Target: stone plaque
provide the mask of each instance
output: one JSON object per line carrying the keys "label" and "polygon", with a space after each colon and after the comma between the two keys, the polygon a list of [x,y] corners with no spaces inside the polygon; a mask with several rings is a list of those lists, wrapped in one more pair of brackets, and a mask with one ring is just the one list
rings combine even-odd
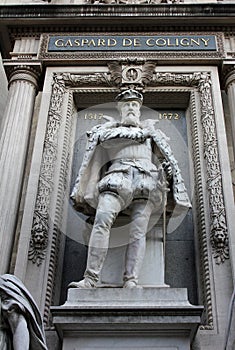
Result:
{"label": "stone plaque", "polygon": [[127,36],[126,33],[115,34],[101,33],[75,33],[65,34],[50,33],[41,35],[40,45],[38,58],[49,60],[65,60],[90,59],[94,60],[101,59],[105,59],[136,58],[137,52],[139,58],[150,59],[157,59],[162,58],[166,59],[187,57],[192,58],[220,58],[224,56],[224,38],[223,34],[218,32],[212,33],[207,32],[203,33],[192,32],[184,35],[176,33],[162,33],[156,32],[149,35],[144,33],[137,36],[136,33],[129,33]]}
{"label": "stone plaque", "polygon": [[140,51],[196,51],[216,51],[217,49],[216,39],[215,35],[166,35],[132,36],[126,36],[122,35],[118,36],[100,35],[99,36],[95,35],[68,35],[60,36],[57,35],[53,36],[49,36],[48,52],[73,51]]}

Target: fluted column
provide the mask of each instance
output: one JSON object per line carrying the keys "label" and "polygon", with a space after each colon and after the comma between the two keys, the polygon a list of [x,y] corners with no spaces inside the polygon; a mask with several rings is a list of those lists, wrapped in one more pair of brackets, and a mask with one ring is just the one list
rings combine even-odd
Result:
{"label": "fluted column", "polygon": [[234,69],[230,71],[227,75],[225,79],[225,88],[227,92],[228,98],[228,102],[229,106],[231,123],[232,133],[232,137],[234,156],[235,154],[235,66]]}
{"label": "fluted column", "polygon": [[28,148],[30,131],[34,105],[37,88],[37,73],[29,67],[15,67],[9,78],[9,90],[6,109],[4,118],[5,122],[0,142],[0,208],[0,274],[8,272],[12,250],[14,242],[17,217],[21,195],[27,152]]}

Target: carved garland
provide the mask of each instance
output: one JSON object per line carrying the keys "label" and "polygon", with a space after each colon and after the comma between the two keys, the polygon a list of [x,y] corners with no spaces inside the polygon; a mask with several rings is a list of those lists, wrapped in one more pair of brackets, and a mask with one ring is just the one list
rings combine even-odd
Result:
{"label": "carved garland", "polygon": [[214,256],[217,264],[219,264],[229,258],[228,236],[223,192],[221,170],[219,161],[218,148],[218,143],[216,137],[216,128],[211,91],[211,79],[209,74],[203,74],[202,72],[198,86],[200,92],[201,106],[201,117],[203,129],[204,143],[204,156],[206,160],[207,176],[207,184],[209,195],[210,219],[211,219],[210,232],[210,240],[212,247]]}
{"label": "carved garland", "polygon": [[48,243],[49,216],[50,198],[53,188],[54,167],[57,154],[57,145],[58,131],[61,121],[61,111],[65,86],[63,79],[61,79],[55,74],[54,78],[49,112],[46,136],[44,144],[44,148],[41,168],[37,195],[32,227],[29,254],[29,260],[38,265],[44,260]]}
{"label": "carved garland", "polygon": [[198,231],[198,243],[200,247],[199,251],[200,255],[200,274],[202,298],[203,303],[204,307],[204,319],[202,320],[202,324],[199,328],[206,330],[211,330],[214,328],[213,321],[212,297],[211,294],[210,271],[210,267],[208,249],[208,243],[206,227],[206,214],[204,209],[203,192],[203,186],[201,172],[201,163],[199,143],[198,129],[198,125],[196,103],[196,98],[195,93],[191,93],[191,126],[192,142],[194,162],[195,184],[195,190],[197,194],[196,199],[197,214],[198,220],[197,219]]}
{"label": "carved garland", "polygon": [[57,191],[56,207],[55,214],[53,222],[53,226],[51,243],[50,252],[51,250],[48,268],[48,273],[46,293],[45,301],[44,314],[44,323],[47,324],[50,319],[50,307],[52,304],[53,292],[55,292],[55,278],[57,270],[58,248],[60,245],[61,235],[61,231],[60,231],[64,196],[64,192],[67,187],[68,183],[68,179],[69,159],[71,146],[72,116],[73,94],[71,89],[68,98],[67,111],[64,136],[63,149],[61,157],[61,163],[59,177],[59,183]]}

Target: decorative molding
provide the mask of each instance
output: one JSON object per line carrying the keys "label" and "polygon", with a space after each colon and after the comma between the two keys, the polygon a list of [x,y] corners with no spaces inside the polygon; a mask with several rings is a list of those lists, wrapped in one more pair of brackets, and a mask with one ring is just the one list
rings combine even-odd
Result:
{"label": "decorative molding", "polygon": [[149,61],[145,62],[137,62],[139,61],[133,62],[128,60],[126,63],[118,61],[115,61],[108,64],[109,69],[111,74],[111,79],[113,83],[117,86],[122,89],[129,88],[143,89],[144,86],[149,85],[153,78],[153,74],[156,67],[155,63]]}
{"label": "decorative molding", "polygon": [[218,142],[216,136],[216,128],[211,89],[211,82],[210,73],[205,73],[198,72],[191,74],[155,73],[152,84],[164,84],[165,86],[174,85],[196,86],[200,94],[201,110],[201,118],[203,130],[204,148],[204,155],[206,163],[207,177],[207,186],[210,210],[210,239],[213,251],[213,254],[217,264],[219,264],[229,258],[228,235],[227,229],[224,198],[223,197],[223,191],[221,171],[218,150]]}
{"label": "decorative molding", "polygon": [[86,94],[93,93],[105,93],[109,92],[112,93],[116,93],[120,92],[117,88],[113,87],[107,88],[109,89],[100,87],[96,86],[98,87],[92,87],[86,88],[86,87],[84,88],[82,87],[78,89],[75,89],[74,92],[83,93],[88,93]]}
{"label": "decorative molding", "polygon": [[[45,35],[45,33],[54,33],[58,35],[64,33],[76,33],[77,25],[69,24],[64,24],[61,27],[61,31],[62,32],[58,33],[58,27],[55,28],[52,23],[51,24],[45,25],[41,24],[40,27],[35,26],[32,31],[32,27],[28,26],[20,27],[13,27],[9,28],[10,39],[12,44],[23,37],[28,37],[36,39],[40,39],[42,35]],[[220,26],[217,22],[217,25],[212,25],[200,23],[200,34],[205,33],[210,34],[208,33],[223,35],[223,38],[228,31],[230,35],[235,35],[235,33],[227,24]],[[103,26],[97,25],[93,23],[91,27],[88,23],[86,29],[87,30],[86,35],[89,31],[89,33],[101,33],[120,32],[120,26],[114,26],[113,22],[111,27],[108,26],[107,23]],[[151,33],[165,33],[165,26],[157,22],[157,24],[151,24]],[[174,26],[170,24],[167,28],[168,34],[172,33],[176,34],[182,31],[182,23],[177,26],[176,22]],[[135,33],[137,29],[135,25],[131,23],[123,24],[122,28],[122,32]],[[184,31],[188,33],[193,33],[195,29],[195,26],[185,23],[184,27]],[[102,6],[96,6],[101,10]],[[163,17],[162,12],[159,17]],[[143,33],[147,29],[143,28]],[[149,6],[150,9],[154,6]],[[151,12],[151,18],[153,15]],[[164,10],[164,14],[166,13]]]}
{"label": "decorative molding", "polygon": [[197,193],[197,196],[195,196],[196,202],[196,209],[198,220],[197,219],[198,231],[198,237],[200,260],[200,278],[202,297],[202,301],[204,306],[204,310],[202,320],[202,324],[199,329],[206,330],[214,330],[214,324],[212,304],[212,297],[210,276],[209,250],[206,224],[205,207],[203,197],[203,187],[201,169],[201,161],[199,147],[198,126],[198,122],[196,104],[196,99],[194,91],[191,95],[191,125],[192,145],[193,149],[195,185],[195,193]]}
{"label": "decorative molding", "polygon": [[211,221],[210,226],[210,239],[216,263],[219,264],[229,258],[228,234],[227,229],[226,214],[223,193],[222,178],[218,150],[218,142],[216,136],[216,126],[214,116],[213,102],[211,92],[211,78],[209,73],[201,73],[198,83],[198,88],[200,93],[201,107],[201,116],[204,140],[204,156],[206,160],[207,178],[207,187],[209,196],[210,218]]}
{"label": "decorative molding", "polygon": [[72,117],[73,95],[72,91],[70,91],[68,100],[67,109],[67,114],[66,116],[63,149],[61,158],[61,162],[59,178],[59,185],[57,189],[57,194],[55,214],[53,222],[52,238],[51,242],[47,284],[45,303],[44,312],[44,323],[48,324],[50,317],[50,307],[53,302],[53,293],[55,290],[55,278],[57,270],[58,252],[58,247],[60,246],[61,232],[60,230],[63,206],[64,196],[65,189],[66,189],[68,184],[68,180],[69,158],[71,147],[71,133]]}
{"label": "decorative molding", "polygon": [[44,144],[43,156],[41,166],[40,177],[38,186],[38,190],[35,207],[32,227],[29,254],[29,260],[35,263],[39,266],[45,258],[48,242],[49,217],[50,201],[50,197],[53,190],[53,182],[55,163],[57,158],[58,136],[58,132],[61,122],[61,112],[63,101],[63,97],[65,90],[65,84],[62,78],[54,73],[50,107],[48,117],[46,136]]}
{"label": "decorative molding", "polygon": [[19,64],[19,62],[8,61],[4,61],[4,66],[8,79],[9,83],[9,87],[13,82],[20,81],[24,81],[29,84],[33,85],[36,90],[38,89],[38,84],[41,72],[41,64],[33,65],[23,64]]}
{"label": "decorative molding", "polygon": [[[63,35],[63,33],[43,34],[41,36],[38,58],[42,60],[62,61],[65,60],[74,61],[79,60],[83,61],[92,60],[96,61],[101,60],[105,60],[108,62],[115,61],[119,62],[126,61],[135,61],[138,53],[138,59],[146,62],[159,59],[167,60],[168,61],[173,59],[184,60],[185,58],[198,60],[209,59],[220,59],[225,57],[224,40],[224,33],[216,31],[214,32],[203,32],[204,35],[215,35],[217,43],[217,51],[151,51],[139,51],[129,52],[121,51],[117,52],[113,51],[97,51],[93,52],[89,51],[53,52],[48,52],[49,37],[54,36]],[[151,35],[164,35],[173,36],[179,34],[175,31],[169,32],[161,32],[151,32]],[[88,35],[99,35],[103,37],[109,33],[105,32],[99,33],[91,32]],[[202,32],[197,32],[189,31],[186,35],[202,35]],[[73,36],[77,33],[72,32],[70,33],[65,33],[66,36]],[[149,32],[142,32],[141,35],[149,35]],[[136,32],[133,33],[129,32],[128,35],[136,35]],[[117,35],[125,35],[127,34],[122,32]],[[87,33],[79,33],[79,35],[87,35]]]}
{"label": "decorative molding", "polygon": [[33,87],[37,89],[38,87],[38,76],[32,71],[24,69],[20,69],[16,71],[10,76],[9,85],[9,86],[14,82],[19,81],[23,81],[32,85],[33,85]]}
{"label": "decorative molding", "polygon": [[[46,293],[45,316],[45,323],[49,321],[49,309],[53,295],[54,281],[60,232],[60,222],[62,206],[62,199],[61,194],[65,185],[66,170],[69,148],[67,138],[65,134],[60,172],[59,185],[56,194],[56,213],[53,219],[53,228],[50,222],[50,198],[53,191],[53,183],[58,144],[58,132],[61,124],[62,114],[61,109],[63,104],[65,92],[71,90],[67,112],[67,124],[70,113],[72,91],[77,92],[82,91],[87,93],[98,92],[116,92],[117,90],[112,84],[123,87],[119,69],[117,77],[113,78],[112,73],[76,74],[63,73],[59,74],[54,74],[53,79],[51,99],[48,117],[48,124],[46,134],[35,208],[30,245],[29,259],[39,266],[45,258],[49,237],[49,227],[52,233],[52,241],[49,264],[49,281]],[[168,73],[161,73],[153,72],[152,79],[147,78],[148,91],[153,92],[158,89],[165,91],[161,87],[171,86],[172,91],[190,91],[191,87],[198,89],[201,105],[201,118],[203,133],[203,144],[206,172],[206,184],[208,192],[208,199],[210,210],[210,237],[207,236],[204,203],[205,198],[202,187],[201,163],[199,157],[199,144],[194,130],[194,136],[195,168],[198,198],[198,211],[200,230],[199,229],[201,257],[204,287],[205,321],[204,329],[213,329],[213,321],[209,266],[209,250],[208,241],[210,240],[214,257],[218,265],[228,259],[228,240],[221,174],[218,151],[218,143],[216,137],[216,128],[211,89],[210,73],[197,72],[192,74]],[[193,112],[192,123],[196,122],[197,115]],[[90,78],[94,87],[87,87]],[[68,123],[65,128],[67,134],[70,127]],[[135,83],[140,84],[141,79]],[[124,67],[126,63],[122,63]]]}
{"label": "decorative molding", "polygon": [[[198,4],[182,3],[180,7],[176,5],[170,6],[166,2],[159,4],[151,4],[145,3],[141,6],[138,4],[130,4],[128,3],[123,6],[115,4],[111,4],[106,6],[101,6],[96,3],[92,6],[88,3],[78,5],[78,4],[71,3],[67,5],[68,11],[64,10],[64,4],[53,4],[53,6],[47,6],[27,4],[18,8],[8,5],[1,5],[2,9],[0,14],[1,18],[9,18],[16,21],[24,17],[26,13],[29,19],[35,20],[35,26],[45,25],[47,29],[52,27],[51,20],[47,27],[44,20],[50,18],[61,19],[59,26],[64,28],[64,20],[70,21],[73,20],[74,29],[79,25],[81,15],[84,19],[89,18],[94,18],[94,16],[101,18],[110,14],[109,18],[118,17],[125,17],[133,13],[144,18],[149,18],[150,13],[155,17],[159,16],[165,19],[175,18],[176,24],[181,23],[181,26],[185,26],[181,19],[200,17],[196,23],[198,25],[210,17],[210,25],[217,25],[232,26],[235,7],[234,3],[229,4],[217,3],[208,3],[203,0]],[[224,23],[224,16],[228,17],[226,23]],[[142,22],[138,22],[137,27],[141,26]],[[54,27],[58,28],[58,23],[55,23]],[[226,16],[229,12],[230,16]],[[41,32],[45,32],[43,28]],[[18,22],[15,25],[17,28]]]}
{"label": "decorative molding", "polygon": [[85,86],[83,85],[96,86],[101,86],[99,85],[106,86],[111,86],[113,85],[111,81],[110,80],[110,74],[106,73],[100,73],[96,72],[98,73],[94,73],[88,74],[86,73],[82,74],[82,73],[78,75],[79,74],[63,73],[61,76],[66,86],[72,87]]}

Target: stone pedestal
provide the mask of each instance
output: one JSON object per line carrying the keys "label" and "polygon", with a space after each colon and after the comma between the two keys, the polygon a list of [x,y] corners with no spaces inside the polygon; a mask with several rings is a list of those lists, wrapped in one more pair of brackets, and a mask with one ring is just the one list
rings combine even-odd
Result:
{"label": "stone pedestal", "polygon": [[129,349],[188,350],[200,323],[200,318],[203,308],[200,306],[193,306],[188,302],[186,289],[164,288],[137,288],[133,289],[111,288],[98,288],[96,289],[70,289],[68,293],[68,298],[65,304],[61,306],[51,308],[53,318],[53,322],[59,335],[63,341],[62,350],[73,350],[78,349],[82,350],[101,349]]}

